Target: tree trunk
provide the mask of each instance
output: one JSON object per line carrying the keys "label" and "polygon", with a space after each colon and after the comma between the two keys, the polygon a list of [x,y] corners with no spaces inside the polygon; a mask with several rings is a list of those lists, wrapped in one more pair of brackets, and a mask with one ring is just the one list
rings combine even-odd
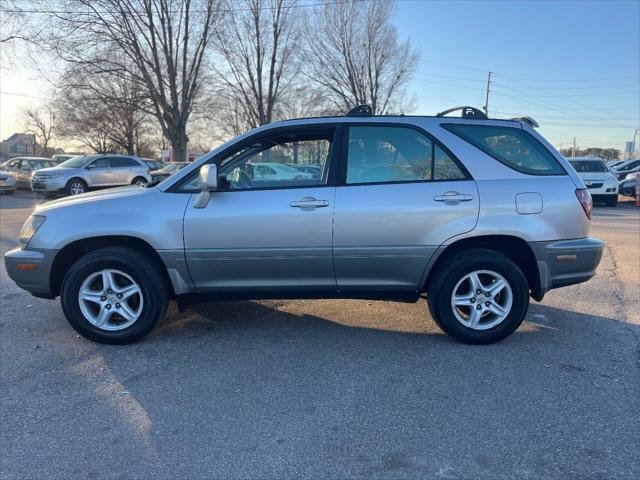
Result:
{"label": "tree trunk", "polygon": [[188,140],[186,133],[186,128],[183,126],[176,129],[171,139],[172,153],[172,161],[177,162],[184,162],[188,160],[188,154],[187,150]]}

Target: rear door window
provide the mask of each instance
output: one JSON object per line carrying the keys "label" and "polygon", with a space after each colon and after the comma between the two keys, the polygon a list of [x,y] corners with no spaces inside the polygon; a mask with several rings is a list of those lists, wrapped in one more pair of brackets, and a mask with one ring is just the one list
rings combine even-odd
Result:
{"label": "rear door window", "polygon": [[131,158],[127,157],[111,157],[110,160],[111,167],[116,168],[135,167],[140,166],[137,161]]}
{"label": "rear door window", "polygon": [[562,167],[555,158],[537,139],[527,132],[519,128],[487,125],[455,124],[442,124],[441,126],[507,166],[519,172],[531,175],[562,175],[566,173]]}
{"label": "rear door window", "polygon": [[412,128],[393,126],[349,126],[347,162],[346,184],[392,183],[440,180],[454,180],[465,179],[466,175],[450,156],[427,136]]}

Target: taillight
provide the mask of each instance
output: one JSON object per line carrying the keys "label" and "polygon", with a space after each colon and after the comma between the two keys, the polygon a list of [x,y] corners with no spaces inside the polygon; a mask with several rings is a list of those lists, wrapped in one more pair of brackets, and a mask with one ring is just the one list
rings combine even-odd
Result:
{"label": "taillight", "polygon": [[591,195],[587,189],[575,189],[575,193],[585,213],[590,220],[592,218],[592,214],[593,204]]}

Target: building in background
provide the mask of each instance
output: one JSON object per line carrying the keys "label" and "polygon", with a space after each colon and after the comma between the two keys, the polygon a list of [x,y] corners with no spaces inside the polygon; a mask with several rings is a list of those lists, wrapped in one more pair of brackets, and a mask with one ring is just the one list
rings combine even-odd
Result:
{"label": "building in background", "polygon": [[1,142],[0,143],[0,158],[7,159],[18,156],[35,156],[36,142],[35,134],[27,133],[15,133],[7,139]]}

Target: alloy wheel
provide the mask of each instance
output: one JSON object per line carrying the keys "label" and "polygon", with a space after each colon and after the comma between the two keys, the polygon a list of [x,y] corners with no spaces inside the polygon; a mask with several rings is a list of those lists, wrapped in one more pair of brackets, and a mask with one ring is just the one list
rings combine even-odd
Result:
{"label": "alloy wheel", "polygon": [[486,330],[494,327],[503,322],[510,313],[513,303],[513,295],[511,287],[505,278],[496,272],[488,270],[477,270],[466,275],[456,284],[451,297],[451,307],[457,320],[465,326],[475,330]]}
{"label": "alloy wheel", "polygon": [[100,329],[110,331],[119,331],[127,328],[137,321],[141,314],[144,304],[142,290],[136,281],[129,275],[121,271],[113,269],[106,269],[93,273],[86,278],[79,289],[78,297],[79,305],[83,315],[91,324]]}
{"label": "alloy wheel", "polygon": [[72,182],[69,188],[71,195],[76,195],[81,194],[85,192],[85,185],[80,182]]}

